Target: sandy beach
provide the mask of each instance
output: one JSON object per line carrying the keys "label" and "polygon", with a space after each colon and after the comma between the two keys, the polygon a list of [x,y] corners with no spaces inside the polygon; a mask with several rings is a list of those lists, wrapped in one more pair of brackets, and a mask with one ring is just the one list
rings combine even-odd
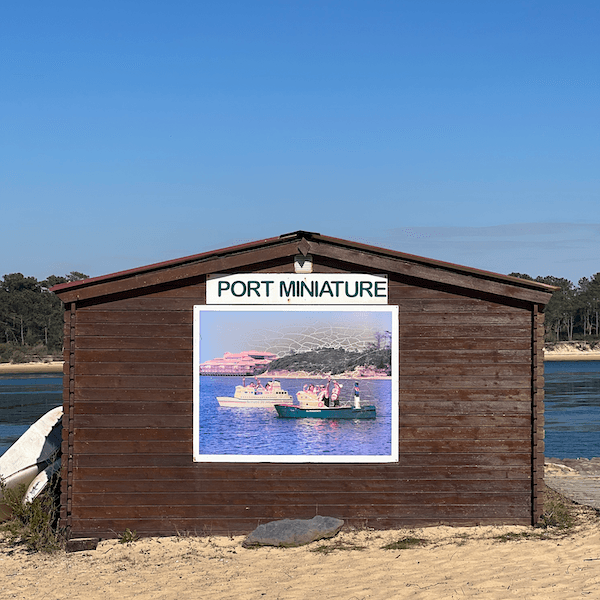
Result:
{"label": "sandy beach", "polygon": [[600,351],[583,351],[572,349],[574,350],[563,350],[547,352],[544,353],[544,361],[593,361],[600,360]]}
{"label": "sandy beach", "polygon": [[52,361],[50,362],[36,362],[16,364],[10,363],[0,363],[0,374],[40,373],[63,373],[63,361]]}
{"label": "sandy beach", "polygon": [[[600,594],[600,525],[592,510],[580,506],[579,525],[565,537],[529,527],[492,527],[454,528],[441,526],[408,531],[342,531],[334,538],[291,549],[268,547],[245,549],[240,545],[245,537],[193,537],[147,538],[125,546],[116,540],[102,541],[94,551],[51,555],[29,554],[20,549],[10,549],[0,542],[0,598],[69,600],[110,599],[261,599],[304,600],[308,598],[353,600],[409,598],[437,600],[455,598],[557,600],[586,597],[595,598]],[[426,545],[407,549],[385,549],[381,547],[406,537],[422,538]]]}

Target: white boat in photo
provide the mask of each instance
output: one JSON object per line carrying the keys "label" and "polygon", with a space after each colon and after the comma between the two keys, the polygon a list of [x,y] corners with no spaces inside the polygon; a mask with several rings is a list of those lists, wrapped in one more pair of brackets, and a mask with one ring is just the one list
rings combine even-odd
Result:
{"label": "white boat in photo", "polygon": [[271,380],[265,386],[258,380],[247,385],[236,385],[234,397],[216,397],[220,407],[231,407],[238,408],[242,407],[265,408],[271,408],[278,404],[290,402],[294,400],[287,391],[282,389],[279,380]]}
{"label": "white boat in photo", "polygon": [[[62,440],[62,407],[56,407],[44,415],[30,427],[0,458],[0,477],[7,488],[12,489],[22,485],[30,487],[38,475],[56,463],[60,458],[60,452]],[[4,503],[0,491],[0,521],[10,517],[8,506]],[[36,488],[38,494],[43,488],[40,483]]]}

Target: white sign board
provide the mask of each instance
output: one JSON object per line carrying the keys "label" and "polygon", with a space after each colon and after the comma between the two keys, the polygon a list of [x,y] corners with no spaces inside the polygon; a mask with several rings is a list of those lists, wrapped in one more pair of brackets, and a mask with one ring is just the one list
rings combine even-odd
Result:
{"label": "white sign board", "polygon": [[388,281],[385,275],[354,274],[278,274],[252,273],[254,274],[208,275],[205,301],[209,305],[217,304],[232,305],[318,305],[379,304],[388,304]]}

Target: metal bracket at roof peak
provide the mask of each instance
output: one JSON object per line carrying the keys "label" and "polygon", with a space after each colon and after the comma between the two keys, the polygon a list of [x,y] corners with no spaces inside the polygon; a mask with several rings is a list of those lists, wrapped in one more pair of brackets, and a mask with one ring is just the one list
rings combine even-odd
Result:
{"label": "metal bracket at roof peak", "polygon": [[313,236],[320,236],[321,234],[316,232],[312,232],[301,230],[283,234],[279,236],[280,239],[284,238],[293,237],[306,238],[310,239]]}

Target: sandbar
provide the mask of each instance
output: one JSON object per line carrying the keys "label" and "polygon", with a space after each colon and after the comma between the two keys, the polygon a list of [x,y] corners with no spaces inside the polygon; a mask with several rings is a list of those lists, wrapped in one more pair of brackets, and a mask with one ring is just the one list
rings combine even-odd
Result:
{"label": "sandbar", "polygon": [[63,373],[63,361],[51,361],[49,362],[41,362],[19,363],[15,364],[11,363],[0,363],[0,374],[38,373]]}

